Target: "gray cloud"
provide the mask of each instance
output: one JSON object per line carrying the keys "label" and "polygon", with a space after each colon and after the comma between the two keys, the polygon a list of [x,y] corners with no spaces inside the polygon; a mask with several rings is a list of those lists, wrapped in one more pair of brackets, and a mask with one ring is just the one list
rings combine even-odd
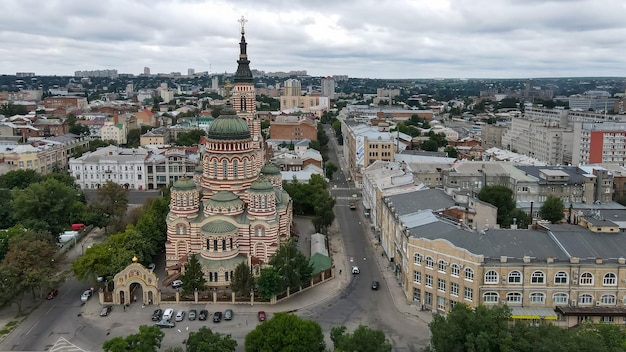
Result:
{"label": "gray cloud", "polygon": [[307,70],[312,75],[346,74],[357,77],[388,78],[475,77],[624,76],[626,23],[623,19],[626,5],[622,0],[379,0],[313,1],[291,0],[103,0],[95,2],[80,0],[4,0],[0,20],[0,73],[9,74],[24,71],[40,74],[72,74],[75,70],[116,69],[122,73],[140,73],[146,65],[154,72],[185,72],[189,67],[197,71],[234,72],[238,55],[239,29],[238,19],[243,15],[247,18],[246,35],[252,68],[267,71]]}

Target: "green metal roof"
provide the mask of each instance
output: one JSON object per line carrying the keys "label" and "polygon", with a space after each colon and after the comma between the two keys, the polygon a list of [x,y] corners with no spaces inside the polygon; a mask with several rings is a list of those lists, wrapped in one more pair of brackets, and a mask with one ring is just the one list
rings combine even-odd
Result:
{"label": "green metal roof", "polygon": [[221,116],[214,120],[209,127],[207,135],[208,139],[227,140],[233,140],[250,139],[251,135],[247,123],[243,119],[236,115],[235,111],[230,108],[225,108]]}
{"label": "green metal roof", "polygon": [[273,164],[272,163],[268,163],[263,166],[261,170],[261,173],[265,175],[273,175],[280,174],[280,170]]}
{"label": "green metal roof", "polygon": [[173,188],[175,190],[189,190],[197,188],[195,184],[191,179],[187,178],[183,178],[185,179],[180,179],[175,182],[174,181]]}
{"label": "green metal roof", "polygon": [[256,181],[251,184],[250,190],[252,191],[261,192],[265,192],[273,190],[273,186],[264,176],[260,176]]}
{"label": "green metal roof", "polygon": [[210,234],[227,234],[232,233],[237,231],[237,227],[229,222],[222,220],[215,220],[202,226],[202,232]]}
{"label": "green metal roof", "polygon": [[230,271],[235,269],[239,264],[243,262],[247,263],[248,261],[246,257],[240,254],[235,257],[230,259],[218,260],[212,260],[206,259],[199,255],[195,255],[204,269],[205,268],[212,270],[218,270],[222,268],[226,271]]}
{"label": "green metal roof", "polygon": [[320,253],[316,253],[311,257],[309,261],[312,265],[313,266],[313,270],[312,274],[315,275],[332,267],[332,263],[331,258]]}

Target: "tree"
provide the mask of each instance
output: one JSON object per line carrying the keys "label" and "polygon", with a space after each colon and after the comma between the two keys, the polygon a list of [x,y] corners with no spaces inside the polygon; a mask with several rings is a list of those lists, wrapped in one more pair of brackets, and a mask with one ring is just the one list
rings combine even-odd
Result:
{"label": "tree", "polygon": [[128,131],[127,140],[126,146],[129,148],[135,148],[139,146],[140,146],[141,129],[137,128],[136,129],[132,129]]}
{"label": "tree", "polygon": [[111,222],[117,220],[126,212],[128,203],[128,191],[121,186],[108,180],[104,185],[97,190],[95,198],[89,203],[89,209],[96,214],[102,219],[98,225],[106,228]]}
{"label": "tree", "polygon": [[288,288],[295,288],[301,285],[303,281],[307,281],[311,278],[313,267],[306,256],[305,256],[297,249],[295,241],[291,240],[288,241],[281,244],[275,253],[270,259],[269,264],[273,266],[276,271],[282,279],[280,289],[284,290]]}
{"label": "tree", "polygon": [[3,189],[14,189],[12,188],[24,189],[34,183],[39,182],[43,180],[43,176],[32,169],[19,169],[10,171],[0,176],[0,188]]}
{"label": "tree", "polygon": [[206,131],[199,129],[195,130],[192,130],[188,132],[182,132],[178,133],[178,136],[176,142],[177,145],[186,146],[190,146],[197,145],[199,142],[201,137],[206,135]]}
{"label": "tree", "polygon": [[564,205],[562,201],[559,197],[549,195],[544,203],[539,210],[539,214],[542,219],[550,221],[553,224],[557,223],[563,219],[564,215]]}
{"label": "tree", "polygon": [[233,291],[238,294],[243,295],[248,295],[254,287],[254,276],[250,268],[246,262],[242,262],[235,268],[231,282],[230,286]]}
{"label": "tree", "polygon": [[422,142],[420,146],[422,150],[427,151],[436,151],[438,150],[438,146],[436,141],[429,139],[427,140]]}
{"label": "tree", "polygon": [[446,152],[448,157],[451,158],[457,158],[458,154],[458,152],[456,148],[452,146],[447,146],[446,148],[445,146],[444,152]]}
{"label": "tree", "polygon": [[325,173],[326,177],[330,180],[332,180],[333,176],[333,175],[338,169],[338,167],[334,164],[331,162],[327,162],[325,165]]}
{"label": "tree", "polygon": [[14,217],[17,222],[22,224],[26,227],[38,231],[49,231],[53,236],[57,236],[65,227],[69,225],[72,218],[72,212],[77,208],[75,203],[79,200],[77,190],[64,184],[53,178],[49,178],[41,182],[33,183],[23,190],[15,192],[11,205],[14,210]]}
{"label": "tree", "polygon": [[[12,196],[12,192],[8,189],[0,188],[0,229],[5,229],[13,226],[16,224],[13,218],[13,211],[11,207]],[[2,258],[0,255],[0,260]],[[0,236],[1,239],[1,233]]]}
{"label": "tree", "polygon": [[266,299],[270,299],[278,293],[282,281],[279,273],[272,267],[266,267],[268,268],[261,269],[261,273],[256,281],[259,294]]}
{"label": "tree", "polygon": [[189,336],[186,341],[186,352],[233,352],[236,350],[237,342],[232,339],[230,335],[224,335],[212,332],[209,328],[203,326],[196,332],[189,333]]}
{"label": "tree", "polygon": [[28,112],[25,106],[21,105],[16,105],[10,102],[8,102],[0,105],[0,115],[3,115],[7,117],[11,117],[15,115],[24,115],[28,113]]}
{"label": "tree", "polygon": [[162,339],[165,335],[158,326],[154,326],[140,325],[138,334],[132,334],[124,338],[120,336],[104,342],[103,349],[106,352],[124,352],[128,351],[141,352],[156,352],[161,346]]}
{"label": "tree", "polygon": [[334,343],[335,351],[348,352],[356,351],[363,352],[392,352],[392,347],[385,335],[381,330],[374,329],[361,325],[360,324],[353,334],[346,333],[346,326],[336,327],[331,328],[331,341]]}
{"label": "tree", "polygon": [[267,351],[278,352],[321,352],[325,350],[324,336],[321,328],[319,324],[311,320],[303,319],[293,314],[281,312],[276,314],[269,320],[259,325],[246,336],[245,341],[245,352],[263,352]]}
{"label": "tree", "polygon": [[484,186],[478,194],[478,199],[493,205],[498,208],[497,213],[497,223],[504,227],[508,227],[510,224],[510,219],[509,215],[512,210],[515,209],[515,203],[513,199],[513,192],[508,188],[504,186],[495,185],[493,186]]}
{"label": "tree", "polygon": [[202,267],[196,255],[190,255],[188,261],[185,265],[185,269],[181,279],[183,283],[182,289],[184,294],[188,294],[192,293],[197,290],[201,291],[206,289],[207,285],[206,286],[207,282],[202,271]]}

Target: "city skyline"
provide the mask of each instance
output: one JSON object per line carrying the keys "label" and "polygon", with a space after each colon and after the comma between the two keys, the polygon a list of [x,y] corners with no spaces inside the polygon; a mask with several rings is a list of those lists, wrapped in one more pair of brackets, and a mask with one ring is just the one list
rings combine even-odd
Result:
{"label": "city skyline", "polygon": [[190,67],[197,72],[221,73],[234,71],[238,54],[235,48],[240,38],[238,21],[243,14],[248,21],[245,27],[251,69],[268,72],[302,70],[313,76],[343,75],[366,78],[514,78],[547,77],[624,77],[626,43],[620,39],[626,34],[626,24],[621,18],[626,4],[615,0],[552,0],[480,0],[470,3],[460,0],[438,1],[414,1],[406,0],[383,3],[368,1],[320,2],[290,1],[288,7],[276,0],[260,2],[246,0],[228,1],[178,0],[130,1],[106,0],[95,3],[86,3],[75,0],[39,2],[35,0],[7,0],[0,18],[0,75],[34,71],[37,75],[73,75],[75,71],[113,69],[120,73],[141,74],[146,66],[154,73],[186,72]]}

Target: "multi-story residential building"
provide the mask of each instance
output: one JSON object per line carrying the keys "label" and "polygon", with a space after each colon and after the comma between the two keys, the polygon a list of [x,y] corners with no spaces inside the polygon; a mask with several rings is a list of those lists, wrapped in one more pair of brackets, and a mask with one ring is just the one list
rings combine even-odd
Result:
{"label": "multi-story residential building", "polygon": [[334,78],[329,76],[330,77],[325,77],[321,78],[321,92],[322,96],[328,97],[331,99],[335,99],[335,82]]}
{"label": "multi-story residential building", "polygon": [[378,88],[377,91],[376,95],[373,99],[373,103],[374,105],[378,105],[382,102],[386,102],[387,105],[392,105],[393,99],[393,98],[397,96],[401,93],[400,89],[392,89]]}
{"label": "multi-story residential building", "polygon": [[572,161],[573,165],[586,164],[614,163],[615,164],[624,165],[626,161],[626,123],[616,122],[605,122],[601,123],[574,123],[574,138],[577,142],[573,150]]}
{"label": "multi-story residential building", "polygon": [[44,107],[48,109],[57,109],[61,108],[64,109],[71,108],[79,110],[84,110],[88,108],[87,98],[83,97],[67,96],[53,96],[51,97],[46,97],[44,100]]}
{"label": "multi-story residential building", "polygon": [[40,143],[34,143],[34,145],[29,144],[7,145],[0,145],[0,159],[3,163],[11,165],[21,169],[32,169],[42,174],[46,174],[58,170],[63,170],[66,165],[66,151],[64,147],[56,144]]}
{"label": "multi-story residential building", "polygon": [[500,147],[502,144],[502,137],[505,132],[508,131],[509,127],[505,125],[485,124],[487,125],[483,125],[480,133],[480,137],[482,141],[482,145],[487,148],[492,147]]}
{"label": "multi-story residential building", "polygon": [[139,111],[134,114],[138,125],[142,125],[158,127],[158,121],[155,115],[152,111],[148,109],[144,109],[144,110]]}
{"label": "multi-story residential building", "polygon": [[306,139],[311,140],[317,140],[317,121],[314,116],[306,115],[302,116],[288,115],[280,115],[275,117],[274,121],[270,121],[270,139],[290,141],[298,141]]}
{"label": "multi-story residential building", "polygon": [[108,181],[114,182],[128,189],[137,190],[142,190],[147,189],[147,182],[146,159],[148,156],[148,150],[142,148],[128,149],[115,146],[108,146],[92,152],[88,152],[77,158],[71,158],[69,162],[70,173],[75,179],[77,184],[82,189],[98,189]]}
{"label": "multi-story residential building", "polygon": [[571,162],[571,148],[573,144],[572,133],[569,129],[560,127],[558,122],[553,122],[537,121],[524,117],[512,118],[510,129],[502,135],[502,144],[503,148],[525,155],[529,156],[552,165],[562,164],[565,162]]}
{"label": "multi-story residential building", "polygon": [[179,147],[173,147],[169,148],[152,150],[145,160],[145,166],[147,177],[147,189],[155,189],[167,187],[175,182],[186,178],[193,175],[200,162],[199,157],[200,155],[197,148]]}
{"label": "multi-story residential building", "polygon": [[127,138],[128,132],[127,125],[122,123],[116,123],[112,121],[106,121],[100,130],[101,135],[101,139],[105,141],[114,141],[118,145],[123,145],[127,143]]}
{"label": "multi-story residential building", "polygon": [[330,106],[330,98],[328,97],[317,95],[302,95],[301,84],[299,80],[291,79],[284,82],[285,88],[280,98],[280,107],[281,111],[294,111],[311,112],[321,116],[321,112],[328,110]]}
{"label": "multi-story residential building", "polygon": [[586,111],[590,110],[595,111],[613,112],[616,99],[611,97],[610,93],[606,91],[587,91],[582,94],[577,94],[569,96],[569,105],[570,109],[574,109]]}
{"label": "multi-story residential building", "polygon": [[76,121],[76,124],[87,126],[89,130],[89,136],[95,138],[101,139],[101,130],[105,123],[107,119],[105,117],[104,119],[90,120],[80,120]]}
{"label": "multi-story residential building", "polygon": [[152,145],[161,146],[168,145],[170,141],[170,133],[169,129],[164,127],[155,128],[141,135],[140,140],[140,145],[143,147],[148,145]]}

